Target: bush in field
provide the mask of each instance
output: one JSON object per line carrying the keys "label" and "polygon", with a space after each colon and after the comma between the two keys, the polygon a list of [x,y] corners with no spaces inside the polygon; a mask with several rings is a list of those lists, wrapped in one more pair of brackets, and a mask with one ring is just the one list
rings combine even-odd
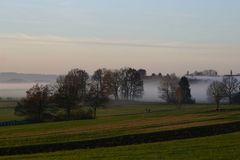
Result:
{"label": "bush in field", "polygon": [[94,116],[93,112],[94,111],[90,108],[86,109],[82,109],[74,110],[71,114],[71,118],[75,120],[79,120],[90,119],[94,119],[93,114]]}

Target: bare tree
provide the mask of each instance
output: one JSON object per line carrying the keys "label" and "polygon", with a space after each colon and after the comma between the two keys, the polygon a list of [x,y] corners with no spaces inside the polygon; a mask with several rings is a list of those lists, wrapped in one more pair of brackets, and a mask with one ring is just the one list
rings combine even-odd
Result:
{"label": "bare tree", "polygon": [[60,76],[57,80],[56,90],[54,96],[55,101],[58,105],[58,106],[63,108],[66,110],[67,116],[67,120],[70,120],[70,118],[72,107],[83,101],[85,99],[87,91],[87,82],[89,78],[88,73],[83,70],[78,69],[74,69],[70,71],[69,71],[67,75],[65,76]]}
{"label": "bare tree", "polygon": [[112,72],[112,86],[113,94],[115,98],[115,100],[118,100],[119,98],[119,92],[121,87],[122,79],[120,71],[116,70]]}
{"label": "bare tree", "polygon": [[111,71],[106,69],[99,69],[95,71],[92,77],[92,81],[95,83],[97,92],[99,92],[99,94],[101,94],[105,96],[109,96],[113,94],[113,76]]}
{"label": "bare tree", "polygon": [[215,81],[211,83],[208,88],[207,93],[207,94],[209,97],[210,98],[214,100],[217,106],[216,110],[219,111],[219,108],[221,100],[225,97],[225,87],[224,83],[217,81]]}
{"label": "bare tree", "polygon": [[229,100],[229,104],[233,103],[232,102],[232,98],[233,94],[237,93],[240,85],[239,81],[232,75],[228,75],[228,76],[223,77],[223,83],[225,87],[225,91],[226,95],[227,96]]}
{"label": "bare tree", "polygon": [[96,119],[97,109],[97,108],[102,106],[106,103],[107,103],[109,99],[108,96],[108,95],[102,93],[105,93],[100,90],[98,85],[96,81],[92,81],[89,85],[89,90],[85,99],[85,101],[93,110],[93,118]]}
{"label": "bare tree", "polygon": [[122,79],[121,90],[122,97],[127,100],[134,100],[134,98],[138,98],[142,96],[143,94],[144,89],[143,86],[143,81],[141,76],[139,72],[132,68],[126,68],[121,70],[121,75]]}
{"label": "bare tree", "polygon": [[92,77],[92,81],[95,81],[96,83],[95,91],[96,89],[98,93],[99,91],[101,95],[102,94],[101,91],[102,93],[104,89],[103,88],[104,84],[103,86],[103,79],[106,69],[99,69],[95,71]]}
{"label": "bare tree", "polygon": [[162,76],[160,80],[160,84],[159,88],[160,98],[164,100],[168,103],[175,103],[176,101],[176,91],[179,86],[178,84],[179,80],[177,76],[175,74],[169,75],[167,74],[166,76]]}

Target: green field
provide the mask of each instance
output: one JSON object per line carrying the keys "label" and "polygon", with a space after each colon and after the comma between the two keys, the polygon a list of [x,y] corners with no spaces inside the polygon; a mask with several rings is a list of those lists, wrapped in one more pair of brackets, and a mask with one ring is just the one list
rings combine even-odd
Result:
{"label": "green field", "polygon": [[157,160],[211,160],[236,160],[240,159],[239,155],[240,151],[240,132],[233,133],[224,135],[184,140],[156,143],[118,147],[110,148],[104,148],[85,150],[79,150],[59,152],[52,153],[38,154],[29,155],[21,156],[11,156],[1,157],[0,160],[30,160],[32,159],[37,160],[41,160],[45,159],[50,160],[80,160],[90,160],[94,159],[105,160],[116,160],[114,159],[123,160],[138,160],[142,159]]}
{"label": "green field", "polygon": [[[108,137],[112,137],[140,133],[147,133],[184,128],[214,124],[218,124],[232,122],[240,120],[240,105],[222,105],[222,110],[216,113],[214,105],[185,105],[180,109],[174,105],[156,104],[135,104],[137,105],[115,106],[103,108],[99,108],[97,112],[97,120],[83,120],[60,122],[54,122],[14,126],[0,127],[0,148],[38,144],[46,144],[97,139]],[[43,157],[46,156],[50,159],[72,159],[78,159],[79,156],[82,159],[92,159],[95,157],[105,159],[124,159],[128,157],[130,159],[138,159],[143,156],[147,159],[154,159],[165,158],[178,159],[177,156],[186,159],[192,154],[194,154],[188,159],[199,158],[194,156],[202,155],[203,160],[208,153],[210,157],[217,156],[222,147],[227,152],[238,149],[240,141],[233,140],[234,146],[227,147],[227,144],[229,137],[233,136],[238,140],[240,137],[240,133],[234,133],[232,134],[224,135],[213,137],[193,139],[191,140],[181,140],[169,142],[165,142],[150,144],[121,147],[112,148],[74,151],[39,155],[27,156],[27,159],[34,159],[39,156],[39,159],[47,159]],[[1,120],[13,120],[22,118],[14,116],[14,104],[6,103],[0,107],[1,112],[0,117]],[[151,113],[145,113],[145,108],[151,108]],[[212,149],[213,153],[207,150],[208,146]],[[227,156],[222,153],[218,156]],[[23,157],[18,158],[23,160]],[[215,142],[210,144],[209,142]],[[200,154],[205,152],[205,154]]]}
{"label": "green field", "polygon": [[15,120],[19,120],[23,118],[20,117],[16,117],[18,116],[14,115],[14,109],[16,105],[16,102],[12,101],[0,101],[0,121],[6,121]]}
{"label": "green field", "polygon": [[215,106],[209,105],[194,105],[185,106],[181,109],[177,109],[175,105],[164,105],[150,104],[146,106],[151,108],[151,113],[145,113],[146,104],[140,105],[120,106],[98,109],[98,118],[95,120],[84,120],[64,122],[56,122],[25,125],[16,126],[0,127],[0,146],[5,147],[18,146],[32,144],[39,144],[63,142],[87,140],[94,139],[139,133],[146,133],[167,130],[172,130],[180,128],[185,128],[189,127],[230,122],[240,120],[240,106],[223,106],[228,110],[217,113],[215,110]]}

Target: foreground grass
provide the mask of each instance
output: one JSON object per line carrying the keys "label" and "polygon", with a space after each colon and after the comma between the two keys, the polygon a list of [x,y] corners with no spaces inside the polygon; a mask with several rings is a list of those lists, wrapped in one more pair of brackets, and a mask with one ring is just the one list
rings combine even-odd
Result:
{"label": "foreground grass", "polygon": [[[231,122],[240,120],[240,106],[223,106],[226,110],[219,113],[215,112],[215,106],[209,105],[191,105],[183,106],[182,109],[178,109],[173,105],[142,104],[136,105],[120,106],[98,109],[98,118],[95,120],[87,120],[63,122],[47,123],[27,125],[17,126],[0,127],[0,147],[8,147],[35,144],[42,144],[85,140],[94,139],[139,133],[144,133],[183,128],[198,126]],[[145,111],[146,107],[151,108],[151,113],[146,114]]]}
{"label": "foreground grass", "polygon": [[45,159],[48,160],[56,160],[54,159],[63,160],[90,160],[94,159],[115,160],[115,159],[122,160],[127,160],[125,159],[134,160],[144,159],[159,160],[182,160],[180,159],[187,160],[213,160],[236,160],[240,159],[240,132],[233,133],[217,136],[190,139],[156,143],[148,144],[126,146],[110,148],[104,148],[85,150],[64,151],[62,152],[49,153],[20,156],[16,156],[0,157],[0,160],[32,160],[30,159],[39,160]]}
{"label": "foreground grass", "polygon": [[17,120],[21,120],[22,118],[15,115],[14,113],[14,109],[16,105],[16,102],[14,101],[0,101],[0,121],[6,121]]}

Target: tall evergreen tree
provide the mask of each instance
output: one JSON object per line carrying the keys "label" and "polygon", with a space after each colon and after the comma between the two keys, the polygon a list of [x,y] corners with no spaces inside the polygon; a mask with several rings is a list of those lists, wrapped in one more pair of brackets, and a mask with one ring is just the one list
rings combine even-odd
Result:
{"label": "tall evergreen tree", "polygon": [[179,85],[181,89],[182,95],[182,103],[193,103],[192,97],[191,95],[191,91],[189,82],[187,78],[187,76],[186,78],[185,76],[181,78],[179,82]]}

